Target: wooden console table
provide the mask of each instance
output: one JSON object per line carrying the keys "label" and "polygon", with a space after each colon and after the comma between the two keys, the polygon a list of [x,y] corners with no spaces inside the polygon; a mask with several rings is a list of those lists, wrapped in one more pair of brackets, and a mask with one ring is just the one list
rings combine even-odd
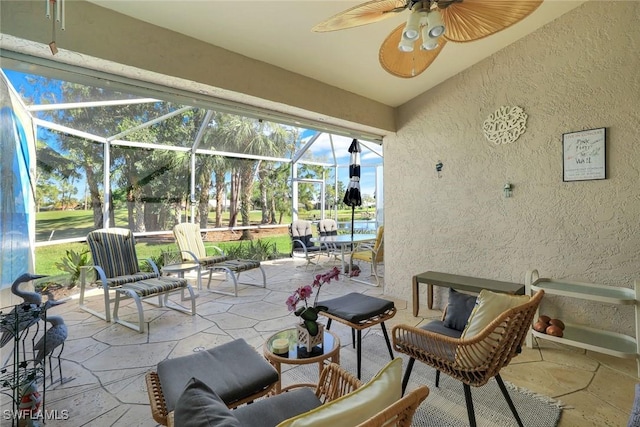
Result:
{"label": "wooden console table", "polygon": [[490,290],[496,292],[510,293],[520,295],[524,295],[525,291],[525,284],[498,281],[494,280],[430,271],[413,276],[413,315],[418,317],[419,307],[419,284],[423,283],[428,285],[428,295],[427,305],[430,310],[433,306],[433,286],[438,286],[449,287],[460,290],[479,293],[483,289]]}

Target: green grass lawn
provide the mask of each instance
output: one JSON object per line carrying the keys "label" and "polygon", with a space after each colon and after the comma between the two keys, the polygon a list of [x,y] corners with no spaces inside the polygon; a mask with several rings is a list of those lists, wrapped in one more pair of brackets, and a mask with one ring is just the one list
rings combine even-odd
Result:
{"label": "green grass lawn", "polygon": [[[93,228],[93,220],[92,211],[86,210],[73,210],[69,211],[49,211],[36,213],[36,241],[44,241],[70,238],[85,237]],[[35,251],[36,265],[36,274],[49,275],[59,275],[64,273],[55,266],[65,257],[66,251],[74,251],[78,253],[89,250],[86,243],[65,243],[56,245],[37,247]],[[160,242],[147,242],[140,238],[136,246],[138,257],[141,260],[148,258],[156,259],[161,258],[163,251],[174,251],[178,249],[174,243]],[[277,252],[288,256],[291,244],[287,231],[283,229],[283,235],[271,236],[260,239],[261,244],[270,243],[275,244]],[[225,251],[231,254],[238,245],[257,245],[248,241],[232,241],[215,243]],[[126,210],[117,210],[115,217],[117,226],[126,226],[127,220]],[[302,211],[299,216],[303,219],[313,220],[320,217],[320,210]],[[339,211],[338,216],[338,222],[348,222],[351,218],[351,209]],[[357,208],[355,219],[366,219],[373,209]],[[253,223],[259,223],[261,218],[261,211],[251,211],[250,218]],[[291,223],[291,216],[283,218],[283,224]],[[213,227],[214,214],[209,217],[211,226]],[[224,214],[222,219],[228,223],[228,213]]]}
{"label": "green grass lawn", "polygon": [[[83,251],[88,251],[88,245],[85,243],[67,243],[65,244],[37,247],[35,251],[36,263],[36,274],[49,275],[59,275],[64,273],[56,267],[56,263],[60,263],[67,250],[71,250],[79,253]],[[156,260],[161,257],[163,252],[177,251],[177,246],[173,243],[158,243],[140,242],[136,244],[136,251],[140,261],[149,258]],[[287,256],[290,250],[291,244],[288,234],[284,234],[280,236],[273,236],[258,240],[265,244],[267,242],[275,244],[278,252]],[[228,253],[232,248],[242,245],[250,245],[249,241],[234,241],[232,242],[224,242],[214,244]]]}
{"label": "green grass lawn", "polygon": [[[36,213],[36,241],[40,242],[44,241],[85,237],[94,227],[92,210],[73,210],[59,211],[44,211]],[[115,212],[115,226],[127,227],[127,209],[120,209]],[[321,217],[320,210],[300,210],[299,219],[315,220]],[[375,211],[372,207],[368,209],[358,207],[356,211],[355,220],[369,219]],[[351,209],[338,210],[338,222],[348,222],[351,218]],[[261,211],[250,211],[250,220],[251,224],[259,224],[261,220]],[[215,223],[215,213],[211,212],[209,216],[209,227],[213,228]],[[228,224],[229,218],[229,212],[223,212],[222,224]],[[282,220],[283,225],[291,222],[291,215],[285,215]],[[326,215],[332,215],[331,211]]]}
{"label": "green grass lawn", "polygon": [[[93,212],[89,210],[68,210],[66,211],[52,211],[38,212],[36,215],[36,241],[42,241],[57,240],[71,238],[84,237],[94,228],[93,216]],[[127,215],[126,210],[117,210],[115,216],[116,224],[122,225],[127,223]]]}

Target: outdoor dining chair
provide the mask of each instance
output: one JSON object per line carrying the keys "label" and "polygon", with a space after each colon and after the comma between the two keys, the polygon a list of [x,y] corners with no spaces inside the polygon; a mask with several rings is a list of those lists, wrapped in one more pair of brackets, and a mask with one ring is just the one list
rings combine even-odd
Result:
{"label": "outdoor dining chair", "polygon": [[372,274],[375,278],[376,286],[379,286],[381,277],[378,272],[378,265],[382,263],[384,259],[384,226],[380,225],[377,231],[376,240],[372,243],[374,244],[368,243],[361,244],[356,247],[351,255],[351,260],[362,261],[369,263],[371,266],[371,270]]}
{"label": "outdoor dining chair", "polygon": [[292,247],[290,252],[291,257],[302,257],[307,261],[305,268],[312,264],[314,265],[314,271],[317,267],[317,263],[316,258],[320,256],[323,247],[321,244],[316,246],[312,240],[312,226],[310,221],[302,220],[294,220],[289,226],[289,233],[291,240]]}
{"label": "outdoor dining chair", "polygon": [[[318,235],[321,237],[332,236],[338,236],[338,227],[337,222],[333,219],[323,219],[317,222]],[[326,246],[327,253],[329,257],[333,257],[336,261],[341,255],[341,248],[340,244],[335,243],[326,241],[322,243]]]}
{"label": "outdoor dining chair", "polygon": [[[86,268],[82,270],[81,274],[79,304],[80,308],[108,322],[114,321],[142,333],[145,329],[144,314],[142,302],[154,297],[158,297],[158,306],[171,308],[192,315],[196,313],[195,301],[196,296],[186,279],[161,276],[157,266],[150,258],[146,260],[151,268],[151,272],[145,272],[140,270],[133,233],[129,229],[119,228],[110,228],[97,230],[90,232],[86,239],[91,252],[95,269],[98,277],[97,284],[101,287],[104,301],[104,309],[103,313],[88,306],[85,301],[87,287]],[[121,301],[129,298],[133,299],[137,308],[138,318],[137,324],[119,318],[119,309]],[[181,295],[181,301],[191,301],[191,310],[169,301],[169,295],[178,291]],[[184,290],[189,291],[190,297],[185,297]],[[112,315],[110,302],[114,302]],[[115,292],[115,298],[110,297]]]}

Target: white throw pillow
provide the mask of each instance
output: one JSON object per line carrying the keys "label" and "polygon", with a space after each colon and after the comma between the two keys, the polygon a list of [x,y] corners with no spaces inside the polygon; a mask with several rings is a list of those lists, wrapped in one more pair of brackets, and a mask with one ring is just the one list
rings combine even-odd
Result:
{"label": "white throw pillow", "polygon": [[358,389],[333,401],[282,422],[276,427],[352,427],[365,421],[401,398],[402,358],[395,358],[383,368],[368,382]]}

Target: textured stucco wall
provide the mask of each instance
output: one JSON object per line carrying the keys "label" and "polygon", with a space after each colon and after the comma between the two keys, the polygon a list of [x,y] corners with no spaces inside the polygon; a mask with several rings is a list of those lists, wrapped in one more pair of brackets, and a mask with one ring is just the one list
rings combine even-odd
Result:
{"label": "textured stucco wall", "polygon": [[[526,270],[537,268],[542,277],[554,277],[631,287],[634,279],[640,279],[640,139],[640,2],[607,2],[591,1],[399,108],[398,134],[385,138],[385,275],[386,293],[411,300],[411,276],[427,269],[523,283]],[[562,133],[606,126],[608,179],[598,181],[562,182]],[[550,296],[543,304],[543,311],[579,323],[591,323],[629,333],[634,320],[630,307],[610,307]],[[528,115],[527,131],[514,144],[497,146],[484,139],[481,123],[501,105],[522,106]],[[513,198],[504,198],[502,188],[507,181],[514,185]],[[435,165],[439,159],[444,165],[441,179],[436,176]],[[442,304],[446,289],[436,295],[436,304]],[[426,301],[424,289],[420,297]]]}

